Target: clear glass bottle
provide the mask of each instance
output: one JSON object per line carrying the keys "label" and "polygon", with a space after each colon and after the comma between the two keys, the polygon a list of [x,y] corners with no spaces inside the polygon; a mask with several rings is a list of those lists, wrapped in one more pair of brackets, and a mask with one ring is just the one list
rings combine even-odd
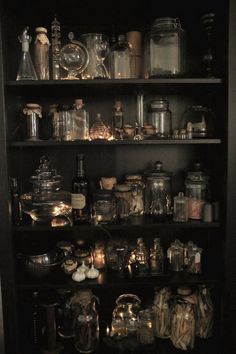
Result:
{"label": "clear glass bottle", "polygon": [[73,124],[73,127],[72,140],[88,140],[89,138],[89,115],[87,111],[84,107],[84,104],[82,99],[76,99],[74,105],[74,107],[71,112]]}
{"label": "clear glass bottle", "polygon": [[178,18],[162,17],[164,18],[157,18],[154,22],[150,32],[146,38],[145,55],[145,78],[154,78],[160,76],[170,76],[183,75],[185,72],[185,32],[182,28]]}
{"label": "clear glass bottle", "polygon": [[156,275],[163,274],[164,270],[164,254],[163,249],[160,242],[160,238],[155,238],[153,242],[153,246],[150,250],[150,272],[152,275]]}
{"label": "clear glass bottle", "polygon": [[61,74],[60,59],[61,39],[61,28],[60,23],[57,19],[56,14],[51,24],[51,33],[52,53],[52,76],[53,80],[57,80],[61,79]]}
{"label": "clear glass bottle", "polygon": [[116,199],[116,212],[117,218],[122,219],[126,219],[130,216],[131,204],[131,189],[128,185],[124,184],[117,184],[116,186],[115,184],[114,192]]}
{"label": "clear glass bottle", "polygon": [[137,268],[137,274],[142,276],[143,275],[147,275],[149,270],[149,255],[146,247],[144,243],[143,238],[138,238],[137,241],[136,247],[134,251]]}
{"label": "clear glass bottle", "polygon": [[151,137],[156,138],[170,138],[172,131],[172,113],[169,108],[169,102],[163,98],[157,98],[153,100],[152,100],[149,105],[149,111],[147,115],[147,124],[152,126],[155,127],[156,133]]}
{"label": "clear glass bottle", "polygon": [[72,116],[72,112],[69,105],[65,104],[66,105],[62,105],[59,112],[59,120],[61,121],[62,125],[62,140],[65,141],[72,141],[73,139],[73,134],[74,126]]}
{"label": "clear glass bottle", "polygon": [[16,80],[36,80],[38,79],[33,65],[29,51],[29,45],[32,39],[32,38],[28,33],[29,27],[26,27],[23,31],[22,35],[17,37],[19,41],[22,45],[22,50],[20,62],[17,74]]}
{"label": "clear glass bottle", "polygon": [[111,78],[114,79],[118,79],[131,78],[132,53],[132,51],[126,39],[126,35],[119,35],[118,37],[118,41],[115,45],[111,47],[110,56],[110,70]]}
{"label": "clear glass bottle", "polygon": [[95,246],[92,253],[93,259],[93,264],[95,268],[100,270],[105,268],[106,262],[105,252],[105,248],[104,243],[100,242],[95,242]]}
{"label": "clear glass bottle", "polygon": [[174,204],[173,217],[173,221],[176,222],[187,222],[188,220],[188,198],[184,196],[184,194],[183,192],[179,192],[177,196],[174,197]]}
{"label": "clear glass bottle", "polygon": [[114,107],[113,115],[112,120],[112,130],[113,138],[115,139],[122,140],[123,138],[123,129],[124,121],[123,110],[123,106],[121,101],[116,101]]}
{"label": "clear glass bottle", "polygon": [[153,311],[149,309],[144,309],[146,310],[141,310],[138,314],[138,319],[137,338],[139,343],[143,345],[149,345],[153,343],[154,343],[155,339],[154,334],[154,315]]}
{"label": "clear glass bottle", "polygon": [[98,113],[95,120],[90,129],[90,139],[93,140],[98,140],[102,139],[103,140],[107,140],[111,139],[112,135],[110,128],[104,123],[101,117],[101,115],[102,114]]}
{"label": "clear glass bottle", "polygon": [[39,80],[49,80],[49,48],[50,44],[49,40],[47,36],[47,29],[43,27],[38,27],[34,30],[36,31],[36,36],[34,46],[34,55],[35,69]]}
{"label": "clear glass bottle", "polygon": [[99,317],[98,313],[96,309],[96,302],[98,302],[98,298],[89,290],[79,290],[71,299],[72,307],[74,314],[74,344],[75,348],[78,352],[87,354],[95,351],[98,345],[99,341]]}
{"label": "clear glass bottle", "polygon": [[62,115],[59,114],[59,106],[56,104],[51,104],[49,110],[49,114],[51,121],[52,132],[51,139],[58,141],[61,141],[63,136],[63,128]]}
{"label": "clear glass bottle", "polygon": [[106,190],[101,190],[96,193],[94,197],[93,208],[93,219],[95,223],[95,224],[102,223],[108,223],[113,222],[116,218],[116,205],[114,197],[112,191]]}
{"label": "clear glass bottle", "polygon": [[24,107],[23,112],[26,117],[26,140],[29,141],[36,141],[40,140],[39,135],[39,125],[40,127],[39,121],[41,117],[42,119],[42,110],[41,106],[35,103],[29,103]]}
{"label": "clear glass bottle", "polygon": [[194,246],[190,248],[188,252],[188,265],[187,270],[189,273],[200,274],[201,272],[201,259],[202,249],[196,246],[196,245],[192,245]]}
{"label": "clear glass bottle", "polygon": [[175,272],[183,271],[184,263],[184,248],[182,243],[177,239],[172,243],[171,244],[167,251],[167,256],[169,263],[169,269],[172,271],[177,271]]}

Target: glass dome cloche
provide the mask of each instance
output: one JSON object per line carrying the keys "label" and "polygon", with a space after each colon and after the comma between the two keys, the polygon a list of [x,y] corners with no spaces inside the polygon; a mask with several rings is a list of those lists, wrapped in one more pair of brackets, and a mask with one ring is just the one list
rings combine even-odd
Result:
{"label": "glass dome cloche", "polygon": [[56,170],[52,167],[48,157],[42,156],[40,159],[40,163],[34,174],[29,179],[32,184],[32,191],[21,195],[20,199],[23,212],[29,215],[33,221],[40,222],[50,222],[54,226],[52,223],[57,224],[58,220],[58,226],[61,226],[70,222],[71,205],[71,197],[69,192],[61,190],[62,186],[62,176],[58,174]]}

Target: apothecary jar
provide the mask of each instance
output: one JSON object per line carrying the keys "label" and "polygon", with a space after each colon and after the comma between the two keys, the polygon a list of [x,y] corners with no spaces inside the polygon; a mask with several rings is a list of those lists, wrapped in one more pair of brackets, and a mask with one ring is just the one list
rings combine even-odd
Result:
{"label": "apothecary jar", "polygon": [[179,18],[162,17],[164,18],[157,18],[154,22],[148,35],[147,36],[145,46],[145,72],[144,74],[145,78],[154,78],[160,76],[170,76],[183,75],[185,72],[185,31],[181,26]]}

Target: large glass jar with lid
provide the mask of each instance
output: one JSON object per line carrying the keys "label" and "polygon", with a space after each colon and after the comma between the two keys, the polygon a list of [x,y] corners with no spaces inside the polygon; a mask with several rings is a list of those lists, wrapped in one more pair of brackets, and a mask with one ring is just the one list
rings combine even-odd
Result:
{"label": "large glass jar with lid", "polygon": [[130,214],[133,215],[142,215],[144,212],[144,198],[143,193],[144,195],[144,189],[145,185],[143,181],[142,175],[138,174],[127,174],[125,177],[125,184],[131,187],[131,199]]}
{"label": "large glass jar with lid", "polygon": [[161,221],[171,214],[171,175],[163,170],[163,165],[161,161],[156,161],[153,169],[145,172],[144,174],[146,178],[145,199],[145,213],[153,215],[156,219]]}
{"label": "large glass jar with lid", "polygon": [[204,172],[200,163],[195,161],[191,170],[187,172],[185,183],[186,196],[188,197],[188,215],[189,219],[198,220],[202,219],[203,208],[205,203],[209,197],[209,176]]}
{"label": "large glass jar with lid", "polygon": [[109,223],[115,220],[116,218],[116,204],[114,196],[112,192],[113,191],[105,190],[98,190],[94,196],[93,211],[93,216],[94,222],[95,224],[102,223]]}
{"label": "large glass jar with lid", "polygon": [[172,130],[172,114],[170,110],[169,109],[169,102],[163,98],[157,98],[153,100],[152,100],[149,105],[149,110],[147,116],[147,124],[153,126],[155,129],[155,134],[151,136],[153,137],[151,138],[170,138]]}
{"label": "large glass jar with lid", "polygon": [[182,29],[179,18],[164,17],[162,18],[156,18],[146,39],[145,54],[145,78],[154,78],[160,76],[170,76],[183,75],[185,72],[185,31]]}

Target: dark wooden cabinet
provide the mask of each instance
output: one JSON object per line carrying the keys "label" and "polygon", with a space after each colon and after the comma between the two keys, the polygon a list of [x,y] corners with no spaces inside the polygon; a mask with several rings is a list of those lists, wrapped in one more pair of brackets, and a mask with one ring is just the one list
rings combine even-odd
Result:
{"label": "dark wooden cabinet", "polygon": [[[148,245],[156,234],[160,236],[165,250],[176,237],[185,242],[192,240],[203,248],[203,274],[198,277],[171,276],[140,279],[119,280],[104,273],[100,282],[90,281],[86,283],[100,298],[102,311],[110,318],[116,296],[127,291],[137,292],[147,303],[153,301],[154,287],[158,285],[169,285],[175,288],[179,283],[194,286],[205,283],[211,286],[215,310],[214,337],[208,340],[197,341],[193,353],[234,353],[236,349],[235,323],[236,259],[236,222],[234,207],[236,203],[236,158],[236,122],[235,118],[236,104],[236,4],[233,0],[177,1],[168,0],[162,3],[154,1],[140,2],[120,0],[114,3],[106,1],[81,3],[73,1],[41,1],[34,4],[26,0],[19,1],[3,1],[1,9],[0,56],[0,174],[1,178],[0,193],[0,267],[2,279],[5,354],[28,354],[30,350],[27,317],[27,302],[31,293],[36,289],[43,292],[63,288],[80,288],[70,278],[62,275],[40,281],[29,279],[22,271],[15,257],[23,245],[32,243],[36,240],[73,240],[84,239],[91,242],[108,234],[114,237],[123,236],[132,242],[138,237],[144,237]],[[90,181],[97,182],[101,176],[116,176],[120,182],[125,173],[142,172],[157,160],[163,161],[164,169],[173,174],[173,195],[184,189],[184,172],[194,160],[201,160],[210,173],[212,200],[220,202],[220,220],[212,223],[156,223],[146,216],[113,225],[106,225],[102,228],[90,225],[56,229],[26,222],[17,228],[11,225],[9,178],[14,176],[19,179],[21,192],[30,191],[29,177],[38,165],[40,156],[47,154],[64,178],[64,189],[70,190],[75,170],[75,157],[77,152],[84,153],[86,158],[86,173]],[[65,45],[68,31],[74,31],[76,37],[85,32],[103,32],[110,35],[114,30],[118,33],[130,30],[140,30],[144,38],[154,19],[161,16],[179,17],[187,33],[187,72],[185,77],[175,78],[105,80],[15,81],[20,57],[20,47],[17,37],[25,26],[29,26],[32,37],[36,26],[44,26],[49,29],[55,12],[62,25],[62,40]],[[144,94],[145,110],[149,101],[156,96],[163,96],[168,99],[173,116],[173,126],[177,127],[183,112],[190,104],[204,104],[215,112],[215,135],[212,139],[122,141],[100,142],[57,142],[46,139],[36,142],[24,141],[21,124],[23,120],[22,109],[27,102],[36,102],[44,107],[43,113],[45,121],[49,105],[55,103],[72,103],[75,98],[82,97],[90,114],[90,125],[99,111],[107,122],[111,121],[113,103],[119,99],[124,103],[125,122],[134,123],[136,119],[136,97],[139,92]],[[202,67],[202,35],[199,21],[203,13],[216,13],[215,47],[215,78],[204,78]],[[160,340],[157,345],[160,353],[178,353],[169,342]]]}

